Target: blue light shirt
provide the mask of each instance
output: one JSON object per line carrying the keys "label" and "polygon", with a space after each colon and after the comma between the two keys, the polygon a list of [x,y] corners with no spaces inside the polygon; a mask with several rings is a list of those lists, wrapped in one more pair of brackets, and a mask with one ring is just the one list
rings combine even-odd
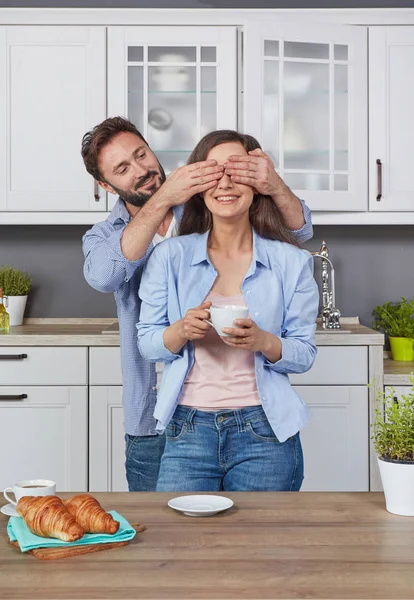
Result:
{"label": "blue light shirt", "polygon": [[[154,244],[150,244],[145,256],[135,261],[128,261],[123,254],[120,245],[123,232],[131,219],[123,201],[119,198],[112,211],[106,220],[93,226],[83,237],[83,251],[85,256],[84,275],[88,284],[100,292],[113,293],[116,303],[120,334],[120,344],[123,386],[124,431],[133,436],[155,435],[156,422],[153,415],[157,398],[156,385],[157,381],[155,365],[143,359],[138,350],[136,324],[139,320],[141,303],[138,294],[142,271]],[[313,233],[310,210],[302,200],[305,223],[301,229],[292,232],[300,243],[310,239]],[[183,205],[173,208],[177,223],[182,218]]]}
{"label": "blue light shirt", "polygon": [[[264,239],[253,232],[253,258],[242,284],[242,292],[251,317],[260,328],[280,337],[282,345],[282,358],[273,364],[260,352],[255,353],[256,383],[265,413],[276,436],[282,442],[299,431],[309,420],[309,409],[290,384],[288,373],[302,373],[310,369],[316,356],[315,333],[319,299],[319,292],[313,276],[313,260],[310,253],[283,242]],[[209,232],[201,235],[195,234],[173,238],[160,243],[150,255],[143,273],[139,293],[141,300],[140,320],[137,325],[139,349],[143,357],[149,361],[161,361],[165,363],[162,381],[154,414],[157,421],[156,431],[162,433],[172,417],[179,400],[184,382],[194,363],[194,344],[189,340],[177,355],[169,351],[164,344],[163,335],[166,328],[185,316],[187,311],[201,304],[213,286],[217,273],[208,255],[207,246]]]}

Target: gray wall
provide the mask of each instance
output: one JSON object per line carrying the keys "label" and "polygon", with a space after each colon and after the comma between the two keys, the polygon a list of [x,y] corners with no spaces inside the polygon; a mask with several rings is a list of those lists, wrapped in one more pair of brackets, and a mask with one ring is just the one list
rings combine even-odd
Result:
{"label": "gray wall", "polygon": [[[363,324],[372,325],[371,311],[376,305],[388,301],[398,300],[401,296],[414,297],[414,226],[315,226],[313,239],[305,245],[308,250],[318,250],[323,239],[327,242],[331,258],[335,268],[337,305],[344,316],[359,316]],[[90,288],[84,280],[82,271],[83,259],[81,248],[81,237],[88,227],[82,226],[0,226],[0,264],[8,264],[26,270],[32,275],[34,283],[27,307],[26,316],[35,317],[116,317],[116,310],[112,294],[102,294]],[[315,267],[315,277],[320,280],[320,259]]]}
{"label": "gray wall", "polygon": [[402,7],[414,7],[414,0],[0,0],[0,7],[47,7],[106,8],[205,8],[252,8],[256,9],[265,8],[303,8],[307,9],[314,8],[366,8],[389,7],[393,8]]}

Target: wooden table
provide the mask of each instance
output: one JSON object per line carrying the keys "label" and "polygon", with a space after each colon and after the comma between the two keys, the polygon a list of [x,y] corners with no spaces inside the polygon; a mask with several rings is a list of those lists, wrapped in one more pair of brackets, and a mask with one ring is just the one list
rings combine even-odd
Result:
{"label": "wooden table", "polygon": [[7,517],[0,513],[0,597],[4,600],[11,598],[50,599],[169,598],[262,598],[414,598],[414,518],[396,516],[386,512],[382,493],[228,493],[236,505],[230,510],[207,518],[188,517],[169,508],[165,503],[175,494],[159,493],[94,493],[105,508],[117,510],[131,522],[140,522],[148,527],[127,547],[56,561],[40,561],[9,546],[6,536]]}

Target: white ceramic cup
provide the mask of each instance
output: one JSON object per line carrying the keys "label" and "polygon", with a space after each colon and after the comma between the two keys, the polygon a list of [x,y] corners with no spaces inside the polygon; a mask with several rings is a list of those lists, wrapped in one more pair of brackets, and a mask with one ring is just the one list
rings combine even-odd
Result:
{"label": "white ceramic cup", "polygon": [[206,321],[210,323],[221,337],[231,337],[231,335],[222,331],[223,328],[228,327],[238,327],[234,324],[234,320],[239,318],[244,319],[248,318],[248,308],[246,307],[235,305],[212,305],[210,309],[208,309],[210,313],[210,320]]}
{"label": "white ceramic cup", "polygon": [[[29,480],[23,480],[18,482],[12,487],[7,487],[3,493],[7,501],[16,506],[21,497],[26,496],[40,496],[55,495],[56,491],[56,484],[54,481],[43,479],[33,479]],[[15,501],[8,495],[11,491],[15,496]]]}

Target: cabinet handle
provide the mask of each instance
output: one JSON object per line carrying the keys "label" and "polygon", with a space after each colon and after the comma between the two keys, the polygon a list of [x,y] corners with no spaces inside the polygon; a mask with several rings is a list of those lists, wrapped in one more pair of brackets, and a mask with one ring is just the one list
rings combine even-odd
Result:
{"label": "cabinet handle", "polygon": [[376,159],[377,169],[377,192],[376,201],[380,201],[382,197],[382,164],[380,159]]}
{"label": "cabinet handle", "polygon": [[96,202],[98,202],[100,201],[99,190],[99,185],[97,181],[95,179],[94,182],[94,197]]}
{"label": "cabinet handle", "polygon": [[0,360],[22,360],[27,358],[29,356],[26,354],[22,354],[10,355],[6,355],[8,354],[2,355],[0,353]]}
{"label": "cabinet handle", "polygon": [[18,395],[0,395],[0,401],[15,400],[22,400],[27,398],[28,397],[27,394],[22,394]]}

